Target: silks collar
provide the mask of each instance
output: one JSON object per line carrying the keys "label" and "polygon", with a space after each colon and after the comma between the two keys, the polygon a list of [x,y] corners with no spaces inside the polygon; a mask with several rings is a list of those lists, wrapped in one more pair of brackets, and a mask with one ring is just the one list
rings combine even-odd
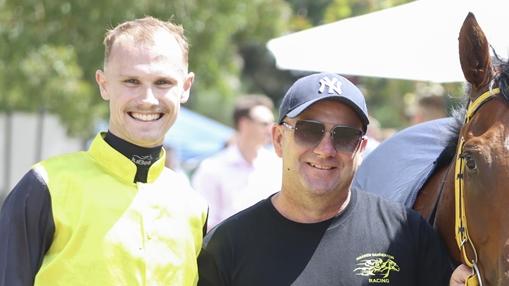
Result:
{"label": "silks collar", "polygon": [[[136,165],[127,158],[104,141],[104,137],[105,133],[98,133],[90,145],[88,152],[97,163],[105,170],[121,180],[125,182],[133,184],[137,169]],[[163,147],[159,158],[149,169],[147,179],[147,183],[153,183],[159,176],[164,168],[165,157],[166,155]]]}

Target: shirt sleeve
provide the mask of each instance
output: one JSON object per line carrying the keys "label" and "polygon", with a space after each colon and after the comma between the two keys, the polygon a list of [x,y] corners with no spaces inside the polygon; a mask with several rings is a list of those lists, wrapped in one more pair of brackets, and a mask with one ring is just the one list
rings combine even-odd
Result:
{"label": "shirt sleeve", "polygon": [[417,272],[419,276],[417,280],[419,286],[432,285],[449,285],[449,281],[453,270],[454,264],[451,259],[445,246],[437,233],[427,222],[420,218],[420,236],[417,238],[418,242],[417,249],[419,257],[418,262],[419,268]]}
{"label": "shirt sleeve", "polygon": [[45,254],[50,247],[55,229],[52,213],[50,193],[45,182],[34,170],[30,170],[20,181],[8,195],[0,211],[0,286],[33,285],[35,276],[40,268]]}
{"label": "shirt sleeve", "polygon": [[222,269],[228,265],[225,260],[231,257],[231,253],[225,253],[225,239],[221,231],[216,234],[217,227],[209,232],[205,237],[201,251],[198,258],[198,265],[199,277],[198,286],[227,286],[231,284],[225,273]]}

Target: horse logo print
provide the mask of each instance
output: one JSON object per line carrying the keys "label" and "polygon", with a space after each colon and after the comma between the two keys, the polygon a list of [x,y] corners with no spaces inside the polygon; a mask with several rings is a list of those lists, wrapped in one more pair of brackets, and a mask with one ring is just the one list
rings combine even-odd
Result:
{"label": "horse logo print", "polygon": [[396,262],[395,258],[393,256],[383,253],[369,253],[361,256],[357,257],[357,262],[356,267],[353,271],[356,275],[369,277],[369,283],[390,283],[390,275],[392,271],[399,272],[400,268]]}

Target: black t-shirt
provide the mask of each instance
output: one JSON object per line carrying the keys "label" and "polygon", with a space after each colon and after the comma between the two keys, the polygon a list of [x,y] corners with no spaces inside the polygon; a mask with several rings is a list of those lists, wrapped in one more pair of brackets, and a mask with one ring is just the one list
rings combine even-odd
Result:
{"label": "black t-shirt", "polygon": [[231,217],[215,228],[207,235],[198,261],[200,278],[199,285],[239,285],[243,286],[296,285],[309,286],[324,285],[328,286],[337,285],[351,286],[362,285],[448,285],[452,270],[452,266],[446,251],[437,235],[428,224],[415,212],[393,203],[387,202],[365,192],[352,191],[351,202],[344,212],[330,220],[318,223],[308,224],[296,223],[285,218],[276,211],[269,198]]}

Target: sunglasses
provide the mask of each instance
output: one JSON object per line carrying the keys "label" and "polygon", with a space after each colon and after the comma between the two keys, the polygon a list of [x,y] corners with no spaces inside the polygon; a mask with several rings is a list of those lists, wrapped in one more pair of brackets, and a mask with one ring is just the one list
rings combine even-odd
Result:
{"label": "sunglasses", "polygon": [[329,133],[332,138],[333,145],[336,151],[340,151],[353,153],[356,149],[364,134],[364,132],[358,129],[342,125],[336,125],[331,130],[327,131],[325,126],[322,122],[309,120],[298,120],[294,127],[286,122],[282,122],[282,125],[294,131],[294,134],[296,142],[304,146],[313,147],[318,145],[324,137],[325,133]]}

